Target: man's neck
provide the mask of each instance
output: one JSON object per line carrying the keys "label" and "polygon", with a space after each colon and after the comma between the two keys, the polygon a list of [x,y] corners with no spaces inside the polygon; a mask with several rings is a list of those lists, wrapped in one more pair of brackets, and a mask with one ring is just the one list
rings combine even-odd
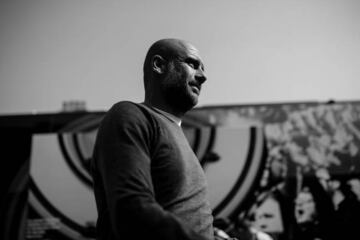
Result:
{"label": "man's neck", "polygon": [[169,119],[174,122],[178,125],[181,126],[182,119],[175,115],[170,112],[167,111],[156,106],[155,105],[144,102],[143,103],[143,104],[155,110],[165,116]]}
{"label": "man's neck", "polygon": [[145,98],[144,104],[148,106],[153,107],[160,110],[170,114],[181,120],[185,113],[178,111],[177,111],[173,108],[167,104],[163,103],[159,101],[159,102],[154,101],[150,101],[146,99]]}
{"label": "man's neck", "polygon": [[174,115],[168,112],[162,110],[155,107],[152,107],[156,110],[168,118],[179,126],[181,126],[182,120]]}

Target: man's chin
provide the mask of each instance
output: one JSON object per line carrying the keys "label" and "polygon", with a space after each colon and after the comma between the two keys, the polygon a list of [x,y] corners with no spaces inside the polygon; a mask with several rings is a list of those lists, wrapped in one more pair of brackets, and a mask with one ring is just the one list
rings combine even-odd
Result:
{"label": "man's chin", "polygon": [[197,105],[198,101],[197,99],[193,98],[191,100],[189,99],[185,101],[178,102],[176,107],[182,112],[185,113],[189,111]]}
{"label": "man's chin", "polygon": [[169,104],[176,109],[176,110],[184,113],[190,110],[197,105],[198,101],[198,94],[196,94],[193,92],[181,92],[184,94],[179,94],[179,92],[177,90],[176,92],[172,92],[172,94],[171,95],[169,91],[166,98]]}
{"label": "man's chin", "polygon": [[189,96],[188,105],[190,108],[189,110],[196,106],[198,103],[198,95],[196,94],[191,94],[193,95]]}

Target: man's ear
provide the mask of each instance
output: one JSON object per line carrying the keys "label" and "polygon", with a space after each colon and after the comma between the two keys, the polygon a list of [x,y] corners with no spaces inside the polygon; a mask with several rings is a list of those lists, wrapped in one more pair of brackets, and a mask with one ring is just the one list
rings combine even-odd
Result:
{"label": "man's ear", "polygon": [[166,61],[162,56],[158,55],[154,55],[152,58],[151,64],[152,70],[159,74],[161,74],[165,72],[166,65]]}

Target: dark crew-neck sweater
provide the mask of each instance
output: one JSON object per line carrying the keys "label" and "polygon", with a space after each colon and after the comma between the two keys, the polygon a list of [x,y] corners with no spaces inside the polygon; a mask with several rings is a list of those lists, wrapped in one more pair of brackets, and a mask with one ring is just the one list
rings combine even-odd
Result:
{"label": "dark crew-neck sweater", "polygon": [[204,173],[180,126],[157,110],[147,106],[130,102],[118,102],[106,114],[99,127],[92,160],[92,169],[95,195],[98,213],[97,230],[98,239],[127,239],[131,240],[142,239],[171,240],[180,239],[184,240],[189,239],[210,240],[214,238],[213,233],[211,209],[207,199],[207,185]]}

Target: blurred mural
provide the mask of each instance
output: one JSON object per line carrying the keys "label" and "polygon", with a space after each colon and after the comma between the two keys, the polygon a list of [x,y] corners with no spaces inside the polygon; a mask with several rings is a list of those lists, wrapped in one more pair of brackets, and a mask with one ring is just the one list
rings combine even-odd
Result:
{"label": "blurred mural", "polygon": [[[209,182],[210,192],[210,200],[215,218],[214,226],[239,239],[267,239],[280,240],[335,239],[355,235],[360,216],[360,102],[322,103],[309,102],[304,103],[220,106],[197,108],[187,114],[183,122],[183,128],[191,146],[199,158]],[[98,126],[105,112],[65,112],[61,113],[19,116],[0,116],[0,127],[3,133],[2,147],[4,167],[0,170],[6,180],[1,184],[0,233],[2,239],[93,239],[95,235],[96,209],[92,189],[92,180],[89,171],[89,162]]]}

